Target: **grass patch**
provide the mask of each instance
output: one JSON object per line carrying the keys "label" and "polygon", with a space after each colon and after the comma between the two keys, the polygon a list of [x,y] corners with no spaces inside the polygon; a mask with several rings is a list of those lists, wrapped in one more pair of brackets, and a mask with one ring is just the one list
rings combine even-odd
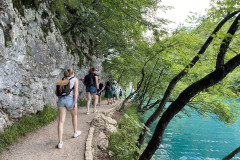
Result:
{"label": "grass patch", "polygon": [[135,152],[139,152],[139,151],[136,145],[137,140],[139,135],[142,130],[144,124],[141,123],[139,119],[140,118],[140,114],[136,112],[136,110],[137,104],[132,104],[131,106],[127,108],[124,112],[124,117],[119,120],[119,128],[117,132],[113,133],[110,135],[109,144],[109,154],[114,157],[115,160],[130,159],[135,159]]}
{"label": "grass patch", "polygon": [[79,56],[79,60],[78,65],[80,68],[83,66],[84,62],[84,56],[81,50],[77,49],[75,49],[74,52],[75,53]]}
{"label": "grass patch", "polygon": [[7,129],[6,129],[4,133],[0,133],[0,153],[2,153],[7,147],[15,142],[19,141],[21,137],[25,136],[30,132],[34,131],[45,125],[49,124],[49,123],[57,118],[57,110],[53,108],[48,105],[45,105],[42,111],[41,111],[36,114],[30,116],[26,116],[22,117],[19,121],[13,124],[12,126]]}
{"label": "grass patch", "polygon": [[78,102],[78,106],[84,106],[85,107],[87,103],[87,100],[83,99],[80,99]]}
{"label": "grass patch", "polygon": [[32,52],[28,50],[26,51],[29,56],[32,56]]}

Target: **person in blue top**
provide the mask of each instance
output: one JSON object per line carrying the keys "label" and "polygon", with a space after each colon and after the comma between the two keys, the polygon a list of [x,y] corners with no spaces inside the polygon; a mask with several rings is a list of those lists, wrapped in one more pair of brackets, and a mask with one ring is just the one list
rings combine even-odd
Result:
{"label": "person in blue top", "polygon": [[114,82],[113,81],[112,88],[113,98],[113,102],[114,104],[117,96],[117,94],[116,83]]}

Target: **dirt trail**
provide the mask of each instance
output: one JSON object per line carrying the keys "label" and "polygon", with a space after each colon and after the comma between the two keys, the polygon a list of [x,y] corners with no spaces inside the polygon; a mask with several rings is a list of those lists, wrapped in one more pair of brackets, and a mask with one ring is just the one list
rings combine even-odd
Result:
{"label": "dirt trail", "polygon": [[[85,145],[88,133],[90,127],[90,123],[94,117],[98,113],[92,113],[92,112],[88,115],[86,115],[86,107],[80,107],[78,110],[78,129],[82,131],[82,133],[78,138],[73,138],[73,129],[71,120],[71,116],[69,112],[67,114],[64,126],[63,140],[64,144],[62,149],[57,149],[56,146],[58,142],[57,129],[57,120],[53,122],[48,125],[43,127],[37,131],[29,134],[25,137],[19,142],[9,147],[7,151],[2,154],[2,160],[36,160],[34,159],[43,160],[84,160]],[[100,107],[98,107],[98,111],[101,112],[105,111],[119,104],[121,101],[117,101],[112,105],[107,105],[107,101],[103,101]]]}

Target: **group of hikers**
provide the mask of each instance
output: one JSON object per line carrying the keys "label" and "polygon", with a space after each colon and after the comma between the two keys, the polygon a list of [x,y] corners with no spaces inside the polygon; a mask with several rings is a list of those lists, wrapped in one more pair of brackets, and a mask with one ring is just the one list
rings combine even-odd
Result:
{"label": "group of hikers", "polygon": [[[73,128],[74,134],[73,136],[74,138],[78,137],[81,133],[81,131],[77,129],[77,107],[78,93],[78,89],[79,81],[75,76],[74,70],[72,68],[64,70],[64,74],[62,80],[58,81],[57,80],[57,85],[55,93],[58,97],[58,101],[57,103],[59,119],[57,128],[58,130],[58,136],[59,144],[58,142],[57,148],[61,149],[63,145],[62,137],[63,131],[63,127],[67,111],[68,110],[70,111],[72,118]],[[90,68],[88,73],[84,78],[84,83],[86,87],[87,103],[86,105],[87,109],[86,115],[90,113],[90,107],[93,96],[93,111],[94,113],[98,112],[97,107],[98,106],[100,106],[101,100],[102,99],[103,91],[105,91],[105,93],[104,97],[107,98],[107,104],[109,105],[116,102],[115,101],[118,93],[117,90],[116,86],[116,82],[112,82],[108,81],[107,80],[105,88],[104,86],[101,82],[101,81],[97,74],[98,70],[95,68]],[[120,100],[123,96],[123,92],[120,88],[119,95]],[[125,89],[124,96],[126,99],[127,94],[126,90]]]}

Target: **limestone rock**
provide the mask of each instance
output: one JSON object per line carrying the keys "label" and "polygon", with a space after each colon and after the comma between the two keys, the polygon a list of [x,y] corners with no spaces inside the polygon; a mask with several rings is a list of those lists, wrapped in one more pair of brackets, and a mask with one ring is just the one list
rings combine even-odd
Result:
{"label": "limestone rock", "polygon": [[97,147],[101,150],[106,150],[108,147],[108,137],[101,131],[97,137],[96,139],[97,145]]}
{"label": "limestone rock", "polygon": [[91,124],[98,127],[98,128],[102,128],[103,130],[107,130],[105,131],[112,133],[110,132],[115,132],[117,129],[117,121],[113,119],[110,117],[105,116],[105,115],[101,113],[99,114],[95,117],[94,118]]}
{"label": "limestone rock", "polygon": [[[0,81],[0,111],[5,111],[0,113],[0,130],[1,130],[11,124],[9,119],[15,118],[19,118],[26,114],[36,113],[37,111],[42,110],[45,103],[56,107],[57,98],[54,94],[56,81],[62,78],[64,70],[70,67],[75,70],[75,75],[79,80],[79,96],[82,100],[86,98],[85,87],[81,80],[88,72],[90,64],[95,65],[101,73],[102,69],[101,64],[105,58],[92,57],[93,62],[88,62],[85,58],[82,68],[78,67],[79,57],[68,53],[64,39],[52,20],[53,15],[46,5],[47,1],[44,3],[40,3],[39,9],[24,9],[24,17],[19,13],[17,9],[13,7],[12,1],[8,0],[1,0],[0,3]],[[49,31],[44,31],[41,26],[48,25],[52,29]],[[44,12],[48,13],[48,17],[41,18]],[[88,50],[85,49],[86,55]],[[79,45],[84,46],[84,44],[80,44]]]}

